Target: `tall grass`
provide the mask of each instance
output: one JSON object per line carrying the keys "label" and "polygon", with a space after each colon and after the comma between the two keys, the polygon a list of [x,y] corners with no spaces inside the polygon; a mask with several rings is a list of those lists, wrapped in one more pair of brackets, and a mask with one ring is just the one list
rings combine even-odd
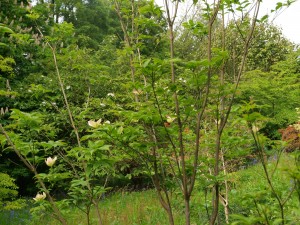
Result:
{"label": "tall grass", "polygon": [[[157,198],[156,194],[154,190],[146,190],[148,191],[132,192],[120,191],[110,195],[103,200],[100,204],[100,209],[102,217],[103,224],[108,225],[161,225],[168,224],[168,218],[164,210],[161,206]],[[68,213],[65,213],[68,224],[73,225],[86,225],[86,215],[81,211],[75,207],[71,209],[68,209]],[[36,218],[27,224],[34,225],[40,224],[45,225],[58,225],[58,222],[48,217],[41,216],[40,218]],[[91,213],[91,224],[98,224],[97,218],[95,209]],[[184,224],[184,217],[179,215],[175,213],[175,217],[179,224]]]}

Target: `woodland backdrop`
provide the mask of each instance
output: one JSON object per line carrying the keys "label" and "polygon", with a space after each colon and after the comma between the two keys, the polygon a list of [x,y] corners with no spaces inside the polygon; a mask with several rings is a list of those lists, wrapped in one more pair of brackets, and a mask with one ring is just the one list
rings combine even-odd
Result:
{"label": "woodland backdrop", "polygon": [[[268,16],[257,17],[261,1],[239,0],[194,1],[195,12],[179,19],[177,13],[179,1],[165,1],[165,7],[158,7],[153,0],[39,0],[35,1],[1,0],[0,5],[0,177],[0,216],[18,224],[73,224],[79,221],[84,224],[298,224],[300,216],[299,208],[300,196],[299,128],[300,116],[300,48],[284,37],[280,29],[268,22]],[[134,222],[119,218],[122,210],[111,216],[110,212],[123,204],[124,195],[137,195],[138,203],[130,200],[124,211],[130,208],[130,204],[141,204],[140,209],[150,213],[150,217],[145,213]],[[272,12],[277,13],[287,7],[293,7],[292,1],[279,1]],[[16,218],[15,213],[20,213],[22,220]],[[110,208],[114,202],[118,198],[117,206]],[[142,191],[140,196],[132,191]],[[21,214],[23,209],[31,214]]]}

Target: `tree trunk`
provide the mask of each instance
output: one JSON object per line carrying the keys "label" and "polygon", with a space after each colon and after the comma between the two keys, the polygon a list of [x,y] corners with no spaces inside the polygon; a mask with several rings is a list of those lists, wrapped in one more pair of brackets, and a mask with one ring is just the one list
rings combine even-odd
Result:
{"label": "tree trunk", "polygon": [[185,199],[185,215],[186,225],[190,225],[190,199],[191,198],[187,197]]}

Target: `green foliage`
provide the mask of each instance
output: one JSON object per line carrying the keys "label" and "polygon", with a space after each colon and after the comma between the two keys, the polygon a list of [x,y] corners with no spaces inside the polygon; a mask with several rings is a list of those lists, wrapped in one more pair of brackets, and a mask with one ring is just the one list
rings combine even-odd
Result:
{"label": "green foliage", "polygon": [[0,55],[0,70],[2,77],[1,75],[1,80],[2,82],[0,83],[3,83],[4,77],[9,78],[13,77],[14,71],[13,72],[13,67],[15,64],[15,63],[14,59],[7,57],[5,58]]}
{"label": "green foliage", "polygon": [[21,209],[26,206],[26,205],[25,201],[21,199],[17,199],[18,195],[18,191],[17,190],[18,188],[15,183],[13,178],[11,178],[8,174],[2,173],[0,173],[0,212],[4,210],[10,210]]}
{"label": "green foliage", "polygon": [[[154,1],[115,1],[113,10],[112,3],[104,0],[40,1],[31,9],[24,3],[13,3],[9,0],[1,4],[0,42],[7,46],[0,46],[1,104],[11,110],[0,120],[9,138],[1,134],[0,139],[4,158],[11,159],[12,152],[17,152],[35,173],[36,187],[32,186],[47,194],[48,200],[37,201],[31,211],[34,223],[38,223],[52,216],[57,217],[56,206],[61,211],[63,216],[70,215],[70,223],[87,220],[87,224],[94,222],[93,208],[104,211],[104,223],[118,224],[125,220],[129,224],[164,224],[168,223],[161,210],[157,212],[157,201],[147,202],[142,193],[137,199],[142,199],[139,208],[123,202],[134,202],[126,194],[113,197],[111,203],[102,200],[114,184],[120,180],[144,177],[153,181],[162,202],[171,199],[169,206],[174,208],[176,222],[183,223],[184,206],[182,187],[193,188],[193,173],[196,178],[195,185],[201,200],[197,200],[197,194],[191,194],[191,208],[192,222],[198,224],[200,218],[207,217],[206,211],[214,208],[207,197],[212,198],[211,191],[218,183],[221,194],[226,194],[226,182],[230,183],[229,205],[237,215],[231,222],[243,224],[264,223],[268,219],[277,222],[279,212],[272,192],[262,179],[255,183],[258,176],[262,174],[262,169],[225,174],[244,167],[257,152],[257,147],[251,139],[251,134],[260,140],[269,155],[279,147],[261,133],[266,133],[275,139],[275,125],[281,126],[295,121],[294,107],[299,106],[299,86],[297,82],[299,71],[298,51],[293,52],[291,43],[283,38],[280,30],[265,22],[267,17],[261,18],[252,41],[241,90],[235,91],[246,39],[251,25],[251,19],[247,17],[231,22],[224,28],[219,15],[210,27],[214,5],[206,4],[201,5],[201,14],[194,18],[189,18],[182,29],[175,31],[174,47],[172,36],[169,44],[167,26],[169,21]],[[244,12],[251,1],[229,1],[223,1],[219,9],[227,12]],[[281,171],[273,174],[276,191],[284,200],[288,194],[287,176],[281,176]],[[288,216],[287,221],[292,221],[297,216],[295,196],[293,194],[283,209]],[[298,186],[298,169],[288,171]],[[0,165],[6,172],[11,165],[8,161]],[[70,214],[74,207],[84,213],[75,212],[81,216]],[[221,151],[216,155],[218,140],[221,144]],[[222,31],[226,34],[225,46],[222,40]],[[56,163],[47,166],[48,157]],[[127,208],[132,210],[132,219],[127,214]],[[27,175],[21,168],[16,174]],[[267,130],[266,120],[270,123],[271,131]],[[199,157],[194,150],[199,145]],[[145,212],[150,212],[160,216],[150,216]],[[285,4],[277,4],[277,11]],[[167,49],[175,47],[174,54]],[[272,202],[271,207],[267,207],[266,202]],[[9,191],[15,191],[12,185]],[[117,206],[122,206],[121,213]]]}
{"label": "green foliage", "polygon": [[[259,215],[256,208],[255,203],[257,203],[259,212],[265,212],[271,224],[276,224],[281,221],[274,218],[278,216],[278,211],[274,202],[274,196],[270,194],[269,189],[262,171],[261,165],[256,165],[234,172],[227,175],[230,187],[230,207],[232,215],[230,217],[230,224],[266,224],[266,217]],[[118,192],[107,195],[101,202],[100,210],[103,212],[103,222],[110,224],[155,224],[160,223],[167,224],[168,220],[156,197],[156,193],[152,190],[137,192],[128,192],[120,188]],[[296,172],[297,168],[295,158],[285,154],[281,159],[276,171],[273,175],[273,180],[277,191],[281,192],[283,197],[286,197],[293,186],[290,175],[292,171]],[[206,224],[207,218],[205,207],[210,207],[209,197],[211,197],[210,192],[205,193],[205,189],[198,188],[193,196],[192,209],[192,222],[198,224]],[[287,224],[298,223],[299,216],[297,193],[296,191],[289,200],[286,207]],[[65,202],[60,206],[64,207],[68,222],[71,224],[81,221],[84,225],[84,213]],[[51,219],[47,213],[47,205],[40,206],[39,210],[35,209],[32,223],[58,224],[55,220]],[[174,211],[176,224],[183,224],[183,206],[181,202],[178,190],[173,191],[172,199],[175,204]],[[271,158],[268,165],[268,170],[272,172],[275,168],[277,163]],[[93,209],[91,215],[91,221],[95,221],[96,213]],[[220,221],[225,224],[224,216],[220,210]]]}
{"label": "green foliage", "polygon": [[290,41],[283,37],[281,29],[275,26],[271,25],[267,23],[262,23],[258,25],[258,26],[255,32],[253,43],[249,51],[249,56],[247,62],[247,69],[252,70],[259,69],[263,71],[270,71],[271,67],[275,64],[286,59],[286,55],[292,51],[293,47]]}
{"label": "green foliage", "polygon": [[73,23],[76,29],[76,34],[78,37],[80,47],[85,47],[94,49],[98,49],[100,44],[105,40],[106,36],[118,33],[120,32],[120,27],[117,18],[116,14],[113,10],[110,1],[101,1],[89,0],[87,1],[83,1],[79,4],[75,5],[77,9],[73,21],[65,17],[65,20]]}
{"label": "green foliage", "polygon": [[[254,224],[256,221],[264,224],[268,222],[274,224],[281,224],[281,215],[274,195],[271,191],[263,171],[262,166],[255,166],[239,172],[230,174],[229,177],[232,187],[230,195],[232,196],[231,199],[232,209],[235,215],[232,214],[233,224]],[[270,157],[267,167],[270,174],[272,174],[272,181],[276,191],[285,203],[284,208],[286,224],[292,224],[298,221],[297,215],[298,217],[297,209],[299,206],[295,193],[295,189],[294,182],[291,178],[288,171],[292,171],[295,170],[295,162],[289,155],[283,155],[280,159],[279,166],[275,160]],[[292,165],[287,170],[286,164]]]}
{"label": "green foliage", "polygon": [[[240,98],[254,101],[259,108],[261,114],[269,118],[270,118],[269,123],[265,130],[269,137],[275,138],[278,137],[277,130],[290,124],[294,123],[297,119],[295,108],[300,104],[298,96],[300,95],[300,89],[299,85],[296,81],[298,78],[298,73],[294,73],[292,67],[288,67],[293,71],[289,72],[285,72],[273,71],[268,73],[257,70],[246,73],[241,84],[241,94]],[[274,68],[280,69],[279,68],[282,63],[274,64]]]}

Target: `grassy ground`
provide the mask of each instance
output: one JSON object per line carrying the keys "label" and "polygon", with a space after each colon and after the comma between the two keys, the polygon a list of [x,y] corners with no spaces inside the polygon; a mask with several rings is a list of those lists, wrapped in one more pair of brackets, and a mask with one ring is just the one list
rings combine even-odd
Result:
{"label": "grassy ground", "polygon": [[[156,197],[155,191],[151,190],[146,191],[138,192],[118,192],[110,196],[104,200],[100,204],[100,209],[102,217],[103,224],[110,225],[157,225],[168,224],[168,218],[165,213]],[[75,225],[86,225],[86,215],[78,210],[79,209],[74,208],[71,212],[67,213],[68,224]],[[58,221],[48,220],[42,217],[36,220],[33,224],[54,225],[58,224]],[[98,224],[97,219],[96,212],[93,210],[91,213],[91,224]],[[177,216],[176,219],[178,221],[183,220]]]}
{"label": "grassy ground", "polygon": [[8,211],[0,212],[0,225],[27,225],[30,223],[31,217],[30,212],[29,214],[29,209],[23,209],[21,210],[12,210]]}
{"label": "grassy ground", "polygon": [[119,225],[125,225],[130,224],[134,225],[136,224],[151,225],[168,224],[168,219],[158,200],[154,191],[143,191],[145,192],[123,193],[119,193],[115,195],[103,202],[101,207],[102,209],[104,219],[103,220],[104,224]]}
{"label": "grassy ground", "polygon": [[[101,202],[100,208],[104,225],[168,225],[168,218],[161,206],[154,190],[148,190],[139,192],[130,192],[120,191],[109,196]],[[278,207],[274,198],[269,190],[261,165],[257,165],[231,174],[228,177],[230,189],[229,196],[230,201],[229,203],[231,213],[250,216],[255,214],[253,199],[255,199],[263,208],[266,204],[266,213],[269,213],[272,220],[272,214],[278,213]],[[293,184],[288,172],[294,168],[294,164],[291,158],[284,157],[278,166],[278,170],[274,173],[273,172],[276,165],[275,161],[269,162],[268,167],[276,191],[285,199],[291,189]],[[191,208],[192,212],[192,224],[207,224],[208,215],[206,209],[211,213],[210,204],[211,197],[208,192],[206,203],[204,191],[196,187],[194,194]],[[27,209],[22,211],[0,213],[0,225],[29,225],[30,216]],[[75,208],[68,211],[66,218],[68,219],[68,224],[75,225],[86,225],[86,218],[84,213]],[[184,224],[184,208],[181,199],[177,197],[174,192],[173,197],[175,220],[178,225]],[[299,205],[296,193],[293,196],[294,200],[286,205],[287,210],[287,214],[294,216],[300,215]],[[31,224],[36,225],[40,224],[47,225],[58,225],[58,222],[48,217],[41,217]],[[95,211],[91,212],[91,224],[98,224]],[[224,208],[220,206],[221,224],[225,224],[224,219]],[[291,220],[289,224],[300,224],[293,220],[293,216]],[[236,223],[239,225],[248,223]]]}

